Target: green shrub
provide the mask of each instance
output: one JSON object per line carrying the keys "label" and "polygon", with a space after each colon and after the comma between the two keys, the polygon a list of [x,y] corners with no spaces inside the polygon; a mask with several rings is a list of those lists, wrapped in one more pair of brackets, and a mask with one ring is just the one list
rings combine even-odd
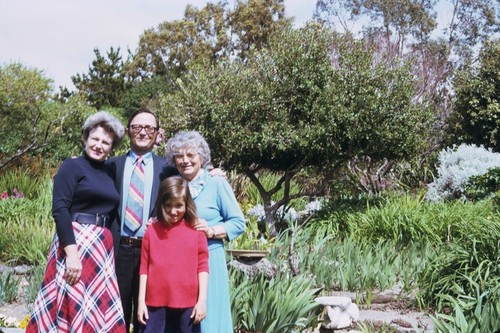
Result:
{"label": "green shrub", "polygon": [[[472,332],[485,333],[496,332],[500,331],[500,284],[498,284],[488,291],[482,291],[480,284],[471,278],[467,278],[469,285],[469,289],[475,290],[473,295],[461,295],[456,298],[446,295],[440,295],[452,309],[452,313],[448,315],[438,313],[432,319],[436,329],[440,332],[445,333],[467,333]],[[463,290],[457,290],[459,294]]]}
{"label": "green shrub", "polygon": [[369,207],[364,211],[350,214],[345,217],[351,237],[358,242],[367,242],[391,241],[399,247],[404,246],[412,242],[430,242],[437,245],[453,240],[458,240],[469,234],[468,227],[483,225],[483,219],[498,219],[491,201],[476,203],[457,201],[446,203],[431,203],[426,201],[421,197],[416,197],[408,195],[386,197],[383,202]]}
{"label": "green shrub", "polygon": [[38,197],[33,199],[28,198],[0,200],[0,227],[3,232],[0,235],[0,260],[5,262],[12,261],[19,263],[35,264],[45,260],[54,233],[55,225],[51,213],[52,189],[52,180],[47,176],[43,181],[38,183],[38,187],[36,190]]}
{"label": "green shrub", "polygon": [[316,319],[319,306],[314,300],[319,290],[312,287],[312,280],[305,275],[293,276],[280,276],[267,280],[261,275],[251,278],[238,271],[233,270],[230,277],[231,284],[231,305],[234,326],[236,332],[260,332],[265,333],[284,332],[296,332],[312,326]]}
{"label": "green shrub", "polygon": [[40,289],[42,283],[46,268],[46,260],[41,262],[34,267],[28,279],[28,285],[25,291],[24,297],[26,301],[29,305],[33,304]]}
{"label": "green shrub", "polygon": [[47,175],[43,176],[34,176],[29,173],[29,171],[22,168],[12,168],[14,169],[9,169],[2,173],[0,177],[0,192],[6,191],[9,195],[13,194],[14,189],[23,194],[24,198],[33,199],[37,198],[39,194],[38,191],[40,187],[40,182],[44,182],[42,180],[50,176]]}
{"label": "green shrub", "polygon": [[472,177],[469,181],[469,183],[466,187],[465,192],[465,196],[469,199],[475,201],[484,199],[489,197],[493,197],[496,205],[500,207],[500,168],[493,168],[489,169],[487,173],[479,176]]}
{"label": "green shrub", "polygon": [[315,287],[331,290],[338,290],[364,292],[369,293],[375,290],[382,290],[393,287],[397,283],[401,285],[406,292],[414,292],[427,261],[435,255],[435,251],[429,242],[413,243],[396,249],[392,242],[382,242],[374,243],[365,241],[357,242],[350,238],[341,239],[334,229],[326,222],[321,224],[309,224],[303,227],[293,223],[288,230],[279,234],[268,258],[282,268],[291,266],[290,260],[298,272],[310,275]]}
{"label": "green shrub", "polygon": [[500,220],[485,220],[481,228],[473,226],[469,229],[465,224],[461,227],[468,230],[470,234],[464,234],[462,238],[450,243],[444,243],[439,250],[439,254],[427,267],[424,273],[420,284],[421,298],[427,304],[435,305],[440,309],[448,305],[445,298],[439,295],[447,295],[454,298],[462,296],[476,296],[469,279],[472,279],[478,283],[482,292],[490,292],[500,285]]}

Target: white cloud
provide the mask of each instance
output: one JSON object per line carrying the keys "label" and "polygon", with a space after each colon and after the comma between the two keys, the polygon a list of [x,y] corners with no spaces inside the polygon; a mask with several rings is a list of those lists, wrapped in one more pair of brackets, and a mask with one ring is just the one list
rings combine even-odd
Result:
{"label": "white cloud", "polygon": [[[123,52],[128,48],[135,50],[141,34],[147,29],[155,27],[163,21],[182,18],[187,3],[197,7],[203,7],[207,0],[177,1],[153,0],[0,0],[0,65],[12,62],[20,62],[27,66],[44,70],[47,77],[54,79],[56,87],[61,84],[72,88],[71,77],[77,73],[86,73],[91,62],[95,57],[92,49],[97,48],[103,52],[112,47],[121,47]],[[286,0],[287,15],[294,16],[297,23],[311,18],[316,0]]]}

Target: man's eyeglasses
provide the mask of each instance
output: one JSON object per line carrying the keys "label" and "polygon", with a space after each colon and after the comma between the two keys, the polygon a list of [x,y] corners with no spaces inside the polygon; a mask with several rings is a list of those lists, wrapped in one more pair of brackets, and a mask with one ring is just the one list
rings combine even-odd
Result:
{"label": "man's eyeglasses", "polygon": [[138,134],[144,129],[147,134],[150,135],[154,134],[157,129],[158,128],[147,125],[145,126],[140,125],[132,125],[131,124],[130,129],[134,134]]}
{"label": "man's eyeglasses", "polygon": [[184,160],[183,159],[185,155],[188,160],[193,160],[198,154],[199,153],[188,152],[186,153],[176,153],[174,156],[174,158],[178,161]]}

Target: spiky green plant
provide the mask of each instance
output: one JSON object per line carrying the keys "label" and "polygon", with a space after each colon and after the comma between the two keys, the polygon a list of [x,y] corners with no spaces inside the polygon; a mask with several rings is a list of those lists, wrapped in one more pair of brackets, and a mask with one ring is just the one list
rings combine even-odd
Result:
{"label": "spiky green plant", "polygon": [[30,306],[33,304],[40,289],[43,279],[46,268],[46,260],[34,266],[28,278],[28,285],[25,290],[24,296],[26,301]]}
{"label": "spiky green plant", "polygon": [[456,233],[462,235],[453,242],[443,244],[439,250],[439,255],[431,261],[424,272],[420,286],[420,296],[426,304],[436,305],[439,309],[446,305],[443,298],[437,295],[447,295],[456,298],[462,295],[474,296],[475,291],[468,279],[471,279],[478,282],[482,292],[490,291],[500,284],[500,218],[497,216],[490,219],[478,219],[473,223],[458,223],[453,227],[457,229]]}
{"label": "spiky green plant", "polygon": [[37,189],[38,197],[31,199],[29,198],[0,200],[0,225],[2,232],[0,235],[0,260],[5,261],[13,261],[21,263],[35,264],[45,260],[54,232],[55,226],[51,213],[52,189],[52,180],[48,177],[37,184]]}
{"label": "spiky green plant", "polygon": [[[491,289],[483,292],[480,284],[469,277],[465,277],[470,286],[474,291],[474,295],[461,295],[456,298],[449,295],[437,295],[446,301],[452,309],[452,314],[447,315],[439,313],[435,316],[431,317],[437,331],[443,333],[483,333],[498,332],[500,329],[500,284],[498,284]],[[464,291],[459,285],[454,285],[459,293]]]}
{"label": "spiky green plant", "polygon": [[18,288],[19,284],[19,279],[15,277],[12,273],[5,272],[0,275],[0,305],[3,305],[5,303],[11,303],[15,301],[17,297]]}
{"label": "spiky green plant", "polygon": [[262,275],[251,278],[238,271],[233,271],[230,279],[233,285],[231,289],[231,295],[233,322],[235,326],[235,331],[271,333],[276,332],[295,332],[312,326],[317,317],[316,311],[320,305],[313,300],[320,289],[313,288],[311,279],[304,275],[296,276],[278,276],[269,280]]}

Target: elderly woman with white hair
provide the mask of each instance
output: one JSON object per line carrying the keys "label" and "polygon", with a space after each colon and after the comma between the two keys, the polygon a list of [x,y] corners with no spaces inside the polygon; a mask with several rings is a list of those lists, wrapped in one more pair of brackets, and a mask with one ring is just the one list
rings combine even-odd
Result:
{"label": "elderly woman with white hair", "polygon": [[228,282],[228,277],[223,240],[231,240],[245,231],[245,222],[244,217],[230,185],[224,177],[211,177],[207,170],[211,160],[210,149],[205,139],[196,131],[180,131],[167,142],[167,163],[176,167],[180,174],[188,183],[190,191],[197,207],[198,222],[194,227],[204,232],[208,239],[209,253],[209,277],[206,318],[201,322],[201,332],[233,333],[231,314]]}
{"label": "elderly woman with white hair", "polygon": [[37,296],[26,332],[125,332],[125,324],[115,272],[112,234],[106,227],[116,213],[120,198],[111,179],[104,169],[104,163],[111,152],[123,140],[124,128],[120,121],[109,113],[102,111],[92,115],[86,120],[83,130],[84,154],[77,158],[68,158],[63,162],[54,178],[52,212],[56,225],[56,233],[50,248],[47,266],[41,289]]}

